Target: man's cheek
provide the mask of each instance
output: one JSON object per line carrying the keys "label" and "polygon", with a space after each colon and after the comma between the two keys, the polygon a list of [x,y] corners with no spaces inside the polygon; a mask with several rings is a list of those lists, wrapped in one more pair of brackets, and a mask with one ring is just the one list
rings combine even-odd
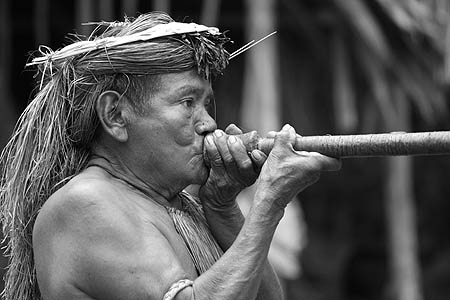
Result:
{"label": "man's cheek", "polygon": [[186,130],[179,132],[178,133],[175,137],[175,141],[178,145],[182,146],[186,146],[194,144],[195,140],[195,133],[191,132],[189,132]]}

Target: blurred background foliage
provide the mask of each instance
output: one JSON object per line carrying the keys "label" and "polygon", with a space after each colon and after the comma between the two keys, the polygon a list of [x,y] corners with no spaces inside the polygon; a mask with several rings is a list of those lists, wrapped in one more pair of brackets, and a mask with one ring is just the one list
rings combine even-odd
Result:
{"label": "blurred background foliage", "polygon": [[[230,47],[230,52],[245,44],[255,33],[268,34],[267,29],[277,30],[272,47],[262,44],[233,59],[225,74],[214,84],[218,103],[218,123],[221,128],[232,122],[253,130],[246,120],[257,117],[265,124],[277,124],[250,110],[242,114],[250,84],[261,99],[268,95],[276,104],[278,122],[291,124],[303,135],[449,130],[450,30],[450,0],[285,0],[231,1],[209,0],[200,1],[76,0],[63,1],[51,0],[18,1],[0,0],[0,83],[1,119],[0,142],[4,146],[18,116],[33,93],[33,71],[23,69],[31,51],[44,44],[56,49],[67,43],[66,34],[72,32],[87,33],[90,28],[80,23],[96,20],[113,20],[153,10],[168,11],[177,21],[193,21],[225,29],[234,42]],[[435,157],[365,158],[345,160],[341,172],[323,175],[321,181],[301,194],[297,201],[301,204],[307,228],[308,242],[299,260],[302,267],[301,276],[284,282],[288,299],[343,299],[347,300],[380,299],[410,300],[421,299],[439,300],[450,298],[450,204],[448,200],[450,167],[448,156]],[[272,77],[258,77],[258,70],[270,70]],[[248,63],[252,56],[254,72],[250,74]]]}

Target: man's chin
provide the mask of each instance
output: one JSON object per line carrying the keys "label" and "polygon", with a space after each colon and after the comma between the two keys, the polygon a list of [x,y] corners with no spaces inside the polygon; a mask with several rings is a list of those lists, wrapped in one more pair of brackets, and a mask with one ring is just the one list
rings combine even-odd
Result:
{"label": "man's chin", "polygon": [[203,158],[203,155],[196,155],[189,163],[191,167],[191,172],[190,176],[189,176],[191,180],[190,184],[201,185],[205,183],[209,176],[209,170],[210,170],[206,165]]}
{"label": "man's chin", "polygon": [[204,185],[206,182],[209,176],[209,169],[205,168],[207,170],[203,173],[202,174],[202,175],[197,184],[200,185]]}
{"label": "man's chin", "polygon": [[197,171],[197,175],[192,184],[198,185],[202,185],[205,184],[209,176],[209,169],[203,164],[201,168]]}

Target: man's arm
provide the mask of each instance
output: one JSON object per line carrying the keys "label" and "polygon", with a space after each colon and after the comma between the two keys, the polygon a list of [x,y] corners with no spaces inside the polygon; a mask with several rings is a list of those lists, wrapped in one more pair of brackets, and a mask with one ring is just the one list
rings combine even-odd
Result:
{"label": "man's arm", "polygon": [[[231,263],[235,262],[240,265],[234,272],[248,278],[248,281],[254,281],[253,287],[260,287],[258,295],[260,299],[281,299],[281,290],[277,279],[267,260],[267,252],[276,227],[282,216],[286,205],[297,193],[317,180],[319,171],[337,169],[340,165],[339,161],[322,156],[316,153],[296,152],[291,145],[295,140],[295,130],[289,126],[284,128],[276,140],[278,140],[276,150],[272,152],[268,159],[270,163],[266,163],[263,168],[265,174],[258,179],[257,186],[257,192],[247,219],[241,228],[243,217],[234,200],[237,193],[236,183],[242,182],[242,177],[248,179],[249,170],[245,170],[247,163],[239,164],[239,161],[250,159],[239,143],[224,139],[222,135],[216,136],[214,145],[207,139],[206,144],[211,164],[210,176],[207,183],[201,188],[200,193],[208,220],[212,230],[222,247],[228,249],[224,255]],[[252,152],[252,158],[260,168],[261,162],[258,153]],[[241,273],[246,271],[247,262],[254,267],[251,275]],[[254,299],[254,294],[247,294],[241,299]],[[230,179],[230,175],[236,179],[226,184],[222,181]],[[236,176],[236,169],[241,173]],[[226,141],[229,148],[224,147]],[[297,184],[288,185],[292,181]],[[255,289],[250,291],[256,294]],[[215,264],[210,270],[215,269]],[[235,160],[230,159],[231,155]]]}
{"label": "man's arm", "polygon": [[[174,282],[184,279],[194,280],[194,287],[183,290],[175,299],[190,299],[194,291],[196,300],[205,299],[254,299],[260,283],[260,266],[264,265],[267,254],[264,249],[270,242],[270,235],[261,235],[261,224],[251,222],[230,249],[212,268],[197,278],[186,266],[186,262],[190,260],[188,254],[183,258],[179,251],[180,245],[184,245],[175,231],[170,231],[171,221],[164,210],[150,212],[159,219],[167,218],[169,223],[156,226],[149,219],[143,227],[132,215],[136,212],[126,210],[131,204],[116,205],[115,197],[121,192],[108,186],[103,187],[101,182],[91,182],[91,186],[62,191],[50,199],[40,213],[34,228],[34,247],[39,283],[44,299],[97,299],[160,300]],[[275,228],[276,224],[271,221],[269,227]]]}
{"label": "man's arm", "polygon": [[91,180],[89,183],[63,190],[50,198],[44,206],[37,219],[33,234],[33,244],[37,274],[41,292],[45,300],[60,299],[97,299],[160,300],[174,282],[187,278],[195,281],[196,274],[182,240],[173,229],[172,222],[164,208],[153,205],[146,205],[145,199],[139,204],[139,208],[147,213],[140,214],[140,209],[133,209],[133,199],[118,198],[122,191],[100,181]]}
{"label": "man's arm", "polygon": [[[115,189],[115,185],[103,187],[100,183],[92,182],[88,189],[85,185],[73,192],[66,190],[45,204],[36,221],[34,235],[35,256],[39,283],[45,299],[97,299],[160,300],[172,284],[182,279],[191,279],[194,286],[185,288],[176,296],[176,300],[245,300],[256,299],[266,266],[267,254],[274,231],[283,214],[284,206],[299,190],[309,185],[312,172],[333,168],[334,164],[322,156],[303,156],[290,150],[287,133],[283,132],[275,142],[275,146],[259,177],[257,192],[250,212],[235,240],[222,257],[207,271],[198,277],[193,273],[189,258],[180,237],[176,233],[164,208],[147,207],[144,201],[139,203],[139,210],[129,210],[135,201],[124,202],[123,191]],[[141,211],[146,211],[150,214],[135,216]],[[306,163],[307,167],[297,168],[301,162]],[[119,196],[121,201],[113,202]]]}
{"label": "man's arm", "polygon": [[[266,158],[265,154],[261,152],[258,157],[254,157],[254,163],[246,152],[245,147],[240,140],[236,140],[235,143],[230,143],[227,136],[220,131],[216,131],[214,147],[209,147],[209,156],[212,168],[209,180],[206,185],[202,187],[200,193],[205,214],[212,232],[222,249],[226,251],[233,243],[241,230],[244,223],[245,219],[236,201],[237,194],[244,188],[252,184],[259,174],[260,169]],[[257,299],[282,299],[282,290],[277,276],[266,257],[262,270],[261,283],[258,292]],[[232,124],[225,129],[226,134],[234,135],[239,134],[243,134],[241,130]],[[240,160],[240,166],[235,168],[233,165],[235,159]],[[225,160],[229,160],[228,169],[224,163],[222,157],[226,157]],[[217,186],[226,186],[218,191]],[[220,180],[226,183],[222,183],[214,182]]]}
{"label": "man's arm", "polygon": [[[240,209],[234,200],[235,205],[226,208],[224,207],[217,208],[206,200],[203,204],[205,215],[210,224],[210,227],[213,234],[217,239],[223,250],[227,251],[235,241],[244,224],[245,219]],[[266,257],[262,271],[261,282],[256,299],[282,299],[282,289],[277,276],[273,268],[270,264]]]}
{"label": "man's arm", "polygon": [[[143,227],[135,223],[136,219],[129,217],[120,206],[110,205],[117,191],[101,195],[93,190],[103,188],[97,182],[94,187],[81,191],[66,191],[49,200],[39,216],[34,229],[34,246],[39,283],[44,299],[94,299],[161,300],[172,284],[183,279],[194,280],[194,287],[183,290],[175,299],[191,299],[191,295],[194,290],[196,300],[207,299],[254,299],[254,293],[258,290],[260,273],[255,271],[264,259],[267,253],[259,254],[264,245],[270,242],[267,237],[257,234],[261,229],[251,230],[241,236],[240,240],[213,267],[198,278],[183,263],[191,260],[188,255],[181,259],[177,243],[178,237],[175,232],[169,233],[169,223],[165,226],[156,226],[149,220]],[[166,212],[153,211],[160,218],[165,218]]]}
{"label": "man's arm", "polygon": [[236,196],[245,188],[253,184],[258,176],[261,168],[267,158],[265,154],[259,151],[253,151],[259,156],[255,156],[253,153],[249,156],[241,140],[236,138],[233,142],[228,138],[232,135],[238,135],[243,133],[236,125],[232,124],[225,129],[225,134],[219,130],[214,131],[214,141],[205,139],[205,146],[211,167],[208,181],[200,189],[197,193],[203,205],[207,219],[214,236],[224,250],[227,250],[236,238],[244,223],[245,219],[236,201]]}

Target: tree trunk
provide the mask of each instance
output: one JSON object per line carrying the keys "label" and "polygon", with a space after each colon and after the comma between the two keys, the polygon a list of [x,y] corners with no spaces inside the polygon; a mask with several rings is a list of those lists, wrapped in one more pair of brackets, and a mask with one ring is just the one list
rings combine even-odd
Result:
{"label": "tree trunk", "polygon": [[445,59],[444,78],[446,82],[450,82],[450,2],[447,0],[441,0],[437,1],[438,6],[435,15],[442,14],[445,16],[445,26],[446,24],[445,33],[445,47],[444,51]]}
{"label": "tree trunk", "polygon": [[87,0],[77,0],[76,3],[76,13],[75,11],[76,16],[75,19],[77,31],[78,33],[87,37],[90,33],[90,26],[84,25],[82,24],[84,23],[96,21],[98,21],[94,19],[93,5],[93,1]]}
{"label": "tree trunk", "polygon": [[50,41],[49,15],[49,0],[34,0],[34,31],[35,41],[37,46],[42,45],[48,45]]}
{"label": "tree trunk", "polygon": [[220,9],[221,0],[203,0],[202,5],[201,17],[200,18],[200,23],[204,25],[211,26],[217,26],[218,22],[218,18]]}
{"label": "tree trunk", "polygon": [[[277,36],[275,35],[240,55],[246,55],[244,82],[243,101],[241,116],[243,126],[247,129],[255,129],[264,134],[270,130],[278,130],[281,122],[281,109],[279,101],[278,84],[279,75],[277,51]],[[246,40],[258,39],[274,31],[276,24],[274,10],[275,0],[264,0],[257,1],[247,0],[247,15],[245,29],[245,34]]]}
{"label": "tree trunk", "polygon": [[358,124],[357,114],[355,100],[355,90],[352,81],[351,66],[349,54],[345,44],[344,35],[339,28],[334,31],[332,41],[333,47],[331,48],[333,80],[333,97],[334,111],[336,127],[339,132],[345,133],[354,131]]}
{"label": "tree trunk", "polygon": [[156,11],[160,11],[168,13],[170,13],[171,8],[170,1],[171,0],[153,0],[153,10]]}
{"label": "tree trunk", "polygon": [[113,0],[100,0],[99,3],[99,14],[100,20],[105,21],[114,21],[115,17],[114,16],[114,5]]}
{"label": "tree trunk", "polygon": [[131,17],[135,17],[138,10],[138,1],[136,0],[122,0],[121,3],[122,10],[125,14],[126,16]]}
{"label": "tree trunk", "polygon": [[[414,201],[412,157],[389,157],[387,160],[387,173],[385,187],[386,212],[388,237],[391,287],[391,291],[393,295],[392,299],[399,300],[419,300],[423,299],[420,281],[419,252],[417,241],[416,214]],[[403,92],[394,87],[393,99],[397,100],[397,107],[398,117],[393,120],[388,120],[389,130],[404,130],[408,131],[410,128],[409,111],[409,104]]]}
{"label": "tree trunk", "polygon": [[[279,59],[277,34],[243,53],[245,57],[245,67],[241,118],[244,129],[251,130],[256,130],[263,135],[272,130],[279,130],[282,121],[279,85]],[[292,201],[286,208],[285,214],[276,231],[270,248],[268,257],[281,279],[296,279],[299,275],[300,270],[299,259],[300,252],[304,245],[304,226],[300,204],[296,201]],[[247,15],[245,29],[245,41],[256,40],[274,31],[277,26],[275,10],[276,0],[261,0],[257,1],[246,0],[246,11]],[[254,187],[250,187],[242,192],[239,196],[238,201],[244,212],[249,209],[254,195]]]}
{"label": "tree trunk", "polygon": [[10,30],[12,27],[10,21],[11,12],[10,11],[10,0],[2,0],[0,3],[0,108],[0,118],[2,125],[0,128],[0,146],[2,149],[5,145],[12,132],[16,118],[16,114],[13,108],[13,100],[11,96],[10,86],[11,62],[12,58],[11,47],[12,43]]}

